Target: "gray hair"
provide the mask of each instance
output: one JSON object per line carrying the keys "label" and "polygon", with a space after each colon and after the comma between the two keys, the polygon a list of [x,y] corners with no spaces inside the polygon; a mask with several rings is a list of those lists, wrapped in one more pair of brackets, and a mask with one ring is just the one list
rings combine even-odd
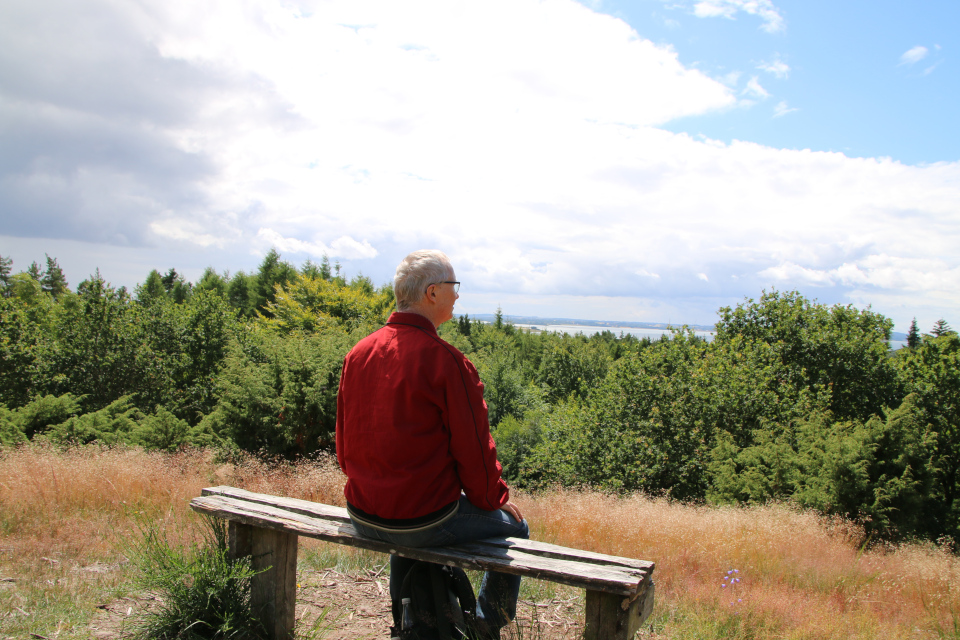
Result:
{"label": "gray hair", "polygon": [[397,267],[394,279],[394,290],[398,311],[407,311],[415,308],[420,304],[423,295],[430,284],[444,281],[452,278],[452,266],[448,258],[443,252],[436,250],[420,250],[411,253],[405,257]]}

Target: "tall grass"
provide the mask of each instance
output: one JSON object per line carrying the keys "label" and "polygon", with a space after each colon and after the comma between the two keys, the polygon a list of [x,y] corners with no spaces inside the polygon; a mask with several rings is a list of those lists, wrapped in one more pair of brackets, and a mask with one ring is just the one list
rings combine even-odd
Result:
{"label": "tall grass", "polygon": [[[960,563],[950,550],[929,544],[866,547],[862,530],[849,522],[781,505],[721,508],[689,505],[639,496],[620,498],[589,492],[559,491],[518,500],[532,524],[534,537],[564,545],[656,561],[657,603],[652,627],[669,638],[878,638],[957,637],[953,629],[960,607]],[[740,581],[730,586],[729,576],[736,576]]]}
{"label": "tall grass", "polygon": [[[960,563],[950,550],[930,544],[865,547],[862,531],[853,524],[780,505],[720,508],[687,505],[639,496],[620,498],[592,492],[560,491],[515,497],[530,522],[534,538],[580,548],[656,561],[657,596],[652,638],[694,638],[960,638]],[[0,452],[0,577],[15,580],[0,583],[0,637],[36,634],[51,637],[79,631],[99,605],[127,592],[131,579],[120,550],[144,517],[169,528],[171,535],[194,536],[201,524],[187,504],[205,486],[221,484],[341,505],[343,477],[330,459],[291,464],[269,463],[250,457],[224,463],[209,452],[148,453],[135,449],[86,447],[63,450],[32,446]],[[349,549],[302,539],[300,560],[307,565],[328,564],[351,566],[373,561]],[[524,593],[543,593],[532,580]],[[738,582],[723,580],[734,569]]]}

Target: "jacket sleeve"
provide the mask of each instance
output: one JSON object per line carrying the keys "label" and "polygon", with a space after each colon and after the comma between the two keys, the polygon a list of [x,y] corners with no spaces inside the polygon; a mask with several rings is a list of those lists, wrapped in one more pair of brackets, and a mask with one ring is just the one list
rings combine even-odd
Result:
{"label": "jacket sleeve", "polygon": [[347,472],[345,466],[345,462],[343,449],[344,443],[344,406],[345,402],[344,393],[344,387],[347,370],[347,358],[345,358],[342,366],[338,390],[336,419],[335,430],[335,439],[336,455],[338,463],[345,476]]}
{"label": "jacket sleeve", "polygon": [[491,512],[500,508],[509,501],[509,490],[501,476],[502,468],[497,458],[496,448],[489,429],[487,406],[483,398],[484,387],[474,366],[466,357],[457,352],[456,370],[448,377],[447,398],[447,414],[445,422],[450,430],[450,445],[451,453],[457,464],[457,471],[463,491],[472,505]]}

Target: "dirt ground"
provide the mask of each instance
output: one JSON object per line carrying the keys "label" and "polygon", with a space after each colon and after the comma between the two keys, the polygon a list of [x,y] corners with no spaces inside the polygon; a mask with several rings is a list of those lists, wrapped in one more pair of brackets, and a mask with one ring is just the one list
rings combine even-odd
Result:
{"label": "dirt ground", "polygon": [[[296,613],[299,637],[327,640],[359,640],[369,638],[388,639],[391,616],[387,577],[370,570],[343,574],[330,568],[319,571],[300,570]],[[519,601],[517,621],[503,633],[504,639],[543,640],[576,639],[582,632],[582,608],[573,597],[568,600],[557,598],[546,602]],[[138,613],[156,603],[156,597],[148,595],[139,598],[127,597],[102,605],[90,625],[90,636],[104,640],[126,638],[131,619]]]}

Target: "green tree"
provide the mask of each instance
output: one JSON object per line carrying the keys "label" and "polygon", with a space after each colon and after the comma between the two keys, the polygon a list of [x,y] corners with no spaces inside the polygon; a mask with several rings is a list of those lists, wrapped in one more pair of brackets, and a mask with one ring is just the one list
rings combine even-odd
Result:
{"label": "green tree", "polygon": [[136,297],[139,302],[147,302],[160,299],[166,296],[167,290],[160,273],[155,269],[150,271],[144,283],[136,286]]}
{"label": "green tree", "polygon": [[69,291],[69,285],[56,259],[46,254],[46,268],[40,280],[43,291],[50,293],[55,300]]}
{"label": "green tree", "polygon": [[960,539],[960,338],[954,331],[938,337],[924,336],[918,348],[898,351],[895,361],[907,391],[915,396],[915,404],[920,413],[921,420],[935,435],[935,456],[932,463],[935,479],[933,498],[937,507],[928,509],[926,516],[929,520],[930,530]]}
{"label": "green tree", "polygon": [[7,298],[9,295],[10,277],[11,273],[12,259],[4,257],[0,254],[0,295]]}
{"label": "green tree", "polygon": [[[19,407],[30,401],[35,394],[40,393],[48,386],[49,377],[46,366],[46,357],[49,352],[52,329],[52,318],[57,305],[49,294],[42,291],[41,284],[26,273],[17,273],[10,278],[9,297],[0,297],[0,402],[11,408]],[[62,301],[68,301],[72,294],[63,296]]]}
{"label": "green tree", "polygon": [[256,310],[269,318],[271,313],[268,305],[275,302],[276,288],[283,286],[297,277],[297,270],[287,262],[282,260],[280,255],[275,248],[271,249],[260,264],[257,276],[255,293],[256,297]]}
{"label": "green tree", "polygon": [[851,306],[836,305],[831,307],[808,300],[796,292],[781,293],[773,291],[763,293],[759,301],[749,300],[733,309],[728,307],[720,309],[720,320],[716,325],[716,342],[722,343],[739,334],[749,341],[758,340],[770,345],[786,368],[787,382],[797,388],[805,388],[816,394],[829,393],[829,408],[838,419],[859,418],[865,419],[872,415],[881,415],[885,407],[898,406],[903,396],[894,368],[888,355],[892,321],[870,310],[858,310]]}
{"label": "green tree", "polygon": [[564,335],[544,350],[537,375],[537,382],[546,387],[549,400],[555,401],[573,394],[580,398],[584,398],[589,390],[593,389],[605,376],[610,362],[605,346],[601,343],[589,343],[585,339]]}
{"label": "green tree", "polygon": [[914,317],[911,323],[907,336],[907,348],[915,348],[920,345],[921,339],[917,324],[916,318]]}
{"label": "green tree", "polygon": [[714,426],[697,415],[702,403],[697,402],[698,369],[704,361],[707,344],[689,333],[679,333],[671,340],[633,356],[625,356],[612,365],[608,375],[585,402],[571,400],[558,402],[552,412],[543,419],[541,441],[531,457],[528,475],[535,483],[583,484],[619,491],[665,492],[679,499],[699,498],[705,494],[707,479],[704,469],[710,447],[710,437]]}
{"label": "green tree", "polygon": [[941,318],[936,322],[931,330],[931,334],[935,337],[940,337],[951,333],[955,333],[949,325],[945,320]]}
{"label": "green tree", "polygon": [[177,273],[176,269],[171,267],[166,274],[161,277],[161,281],[167,294],[171,294],[175,286],[178,282],[183,280],[183,277]]}
{"label": "green tree", "polygon": [[385,323],[394,303],[392,290],[387,287],[375,291],[369,279],[358,276],[349,285],[335,278],[330,280],[298,275],[284,285],[278,285],[274,295],[274,302],[268,302],[262,314],[265,323],[283,333],[299,330],[311,332],[334,326],[341,326],[351,330],[365,325],[371,330]]}
{"label": "green tree", "polygon": [[228,278],[217,273],[213,267],[207,267],[204,271],[200,279],[194,288],[196,290],[210,291],[226,299],[227,295]]}
{"label": "green tree", "polygon": [[222,373],[217,377],[220,394],[217,408],[199,425],[230,440],[244,450],[284,455],[301,455],[332,447],[336,420],[336,399],[343,358],[364,333],[350,334],[337,327],[332,327],[321,334],[308,334],[300,331],[283,336],[263,325],[259,325],[242,339],[232,342]]}
{"label": "green tree", "polygon": [[143,375],[141,350],[143,340],[130,309],[130,297],[115,289],[104,280],[98,270],[94,275],[79,284],[76,295],[56,307],[53,316],[53,339],[43,358],[45,386],[51,394],[58,395],[69,392],[82,397],[85,410],[97,410],[124,396],[136,392],[146,383]]}
{"label": "green tree", "polygon": [[229,303],[241,316],[248,318],[256,316],[256,276],[247,274],[243,271],[239,271],[230,279],[227,289],[227,299]]}

